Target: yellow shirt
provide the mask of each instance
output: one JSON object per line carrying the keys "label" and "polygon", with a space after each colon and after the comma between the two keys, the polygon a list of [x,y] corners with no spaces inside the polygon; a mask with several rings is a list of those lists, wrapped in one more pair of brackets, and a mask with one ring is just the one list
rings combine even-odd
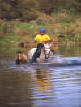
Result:
{"label": "yellow shirt", "polygon": [[41,43],[45,41],[50,40],[50,38],[47,34],[41,35],[42,34],[37,34],[35,38],[35,41],[37,41],[37,43]]}

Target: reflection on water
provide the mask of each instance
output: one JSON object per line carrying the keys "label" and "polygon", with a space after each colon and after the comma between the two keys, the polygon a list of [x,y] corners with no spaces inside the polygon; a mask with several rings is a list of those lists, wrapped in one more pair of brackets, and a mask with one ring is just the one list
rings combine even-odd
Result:
{"label": "reflection on water", "polygon": [[44,91],[44,92],[49,90],[50,86],[50,81],[48,73],[48,70],[44,70],[36,69],[36,83],[39,88],[39,89],[43,89],[40,91]]}
{"label": "reflection on water", "polygon": [[[52,92],[51,88],[51,84],[50,80],[49,71],[48,70],[44,70],[36,69],[36,72],[34,73],[35,87],[34,86],[35,90],[34,88],[35,94],[33,97],[35,99],[41,99],[39,100],[46,99],[50,99],[48,98],[52,96],[50,96],[51,94],[51,90]],[[41,96],[41,97],[40,98],[40,96]]]}
{"label": "reflection on water", "polygon": [[81,56],[81,47],[73,46],[72,47],[66,46],[61,46],[60,48],[59,46],[58,52],[60,55],[67,56]]}
{"label": "reflection on water", "polygon": [[22,107],[28,105],[26,106],[32,107],[32,102],[31,99],[30,101],[32,92],[31,89],[31,82],[30,75],[26,72],[15,72],[11,70],[10,71],[8,70],[2,69],[4,70],[0,71],[0,107]]}
{"label": "reflection on water", "polygon": [[0,66],[1,70],[0,68],[0,107],[60,107],[80,107],[81,105],[81,66],[76,66],[73,68],[72,66],[68,67],[53,67],[44,69],[38,67],[33,70],[29,71],[22,71],[18,69],[6,69]]}

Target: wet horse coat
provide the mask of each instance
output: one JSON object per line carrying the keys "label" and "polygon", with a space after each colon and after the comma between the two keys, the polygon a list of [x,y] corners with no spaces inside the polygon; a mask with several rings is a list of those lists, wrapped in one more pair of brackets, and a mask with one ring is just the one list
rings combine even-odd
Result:
{"label": "wet horse coat", "polygon": [[[40,60],[44,60],[45,58],[48,59],[51,53],[50,49],[51,45],[51,44],[46,43],[45,45],[44,43],[44,52],[41,53]],[[28,51],[28,60],[32,60],[32,57],[36,51],[36,48],[32,48],[32,49]]]}

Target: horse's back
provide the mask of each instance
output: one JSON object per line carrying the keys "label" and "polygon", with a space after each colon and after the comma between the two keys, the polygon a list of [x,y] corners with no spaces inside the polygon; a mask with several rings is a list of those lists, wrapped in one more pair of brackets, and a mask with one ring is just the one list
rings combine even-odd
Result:
{"label": "horse's back", "polygon": [[36,48],[33,48],[29,50],[28,53],[28,59],[32,59],[32,57],[36,51]]}

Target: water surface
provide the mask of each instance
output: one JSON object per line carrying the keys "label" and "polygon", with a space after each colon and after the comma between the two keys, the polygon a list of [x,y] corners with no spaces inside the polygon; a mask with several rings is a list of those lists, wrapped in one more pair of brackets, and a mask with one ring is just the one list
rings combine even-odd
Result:
{"label": "water surface", "polygon": [[26,107],[24,106],[31,107],[57,107],[62,106],[60,107],[65,107],[66,104],[66,107],[70,106],[71,107],[80,107],[81,105],[81,66],[73,66],[67,67],[69,66],[63,67],[51,67],[45,68],[39,67],[15,66],[13,67],[15,68],[8,68],[0,66],[0,106],[3,107]]}
{"label": "water surface", "polygon": [[[4,48],[3,46],[0,53],[0,107],[80,107],[81,105],[81,65],[67,66],[45,66],[47,65],[41,66],[39,65],[35,66],[30,64],[28,65],[15,65],[15,56],[11,57],[12,51],[17,50],[14,48],[10,47],[6,47],[6,44]],[[78,58],[78,62],[81,57],[81,48],[79,47],[69,47],[67,48],[63,46],[64,47],[60,46],[56,52],[64,58],[66,58],[69,60],[77,61],[76,60],[76,58]],[[75,58],[75,59],[73,58],[74,56]]]}

